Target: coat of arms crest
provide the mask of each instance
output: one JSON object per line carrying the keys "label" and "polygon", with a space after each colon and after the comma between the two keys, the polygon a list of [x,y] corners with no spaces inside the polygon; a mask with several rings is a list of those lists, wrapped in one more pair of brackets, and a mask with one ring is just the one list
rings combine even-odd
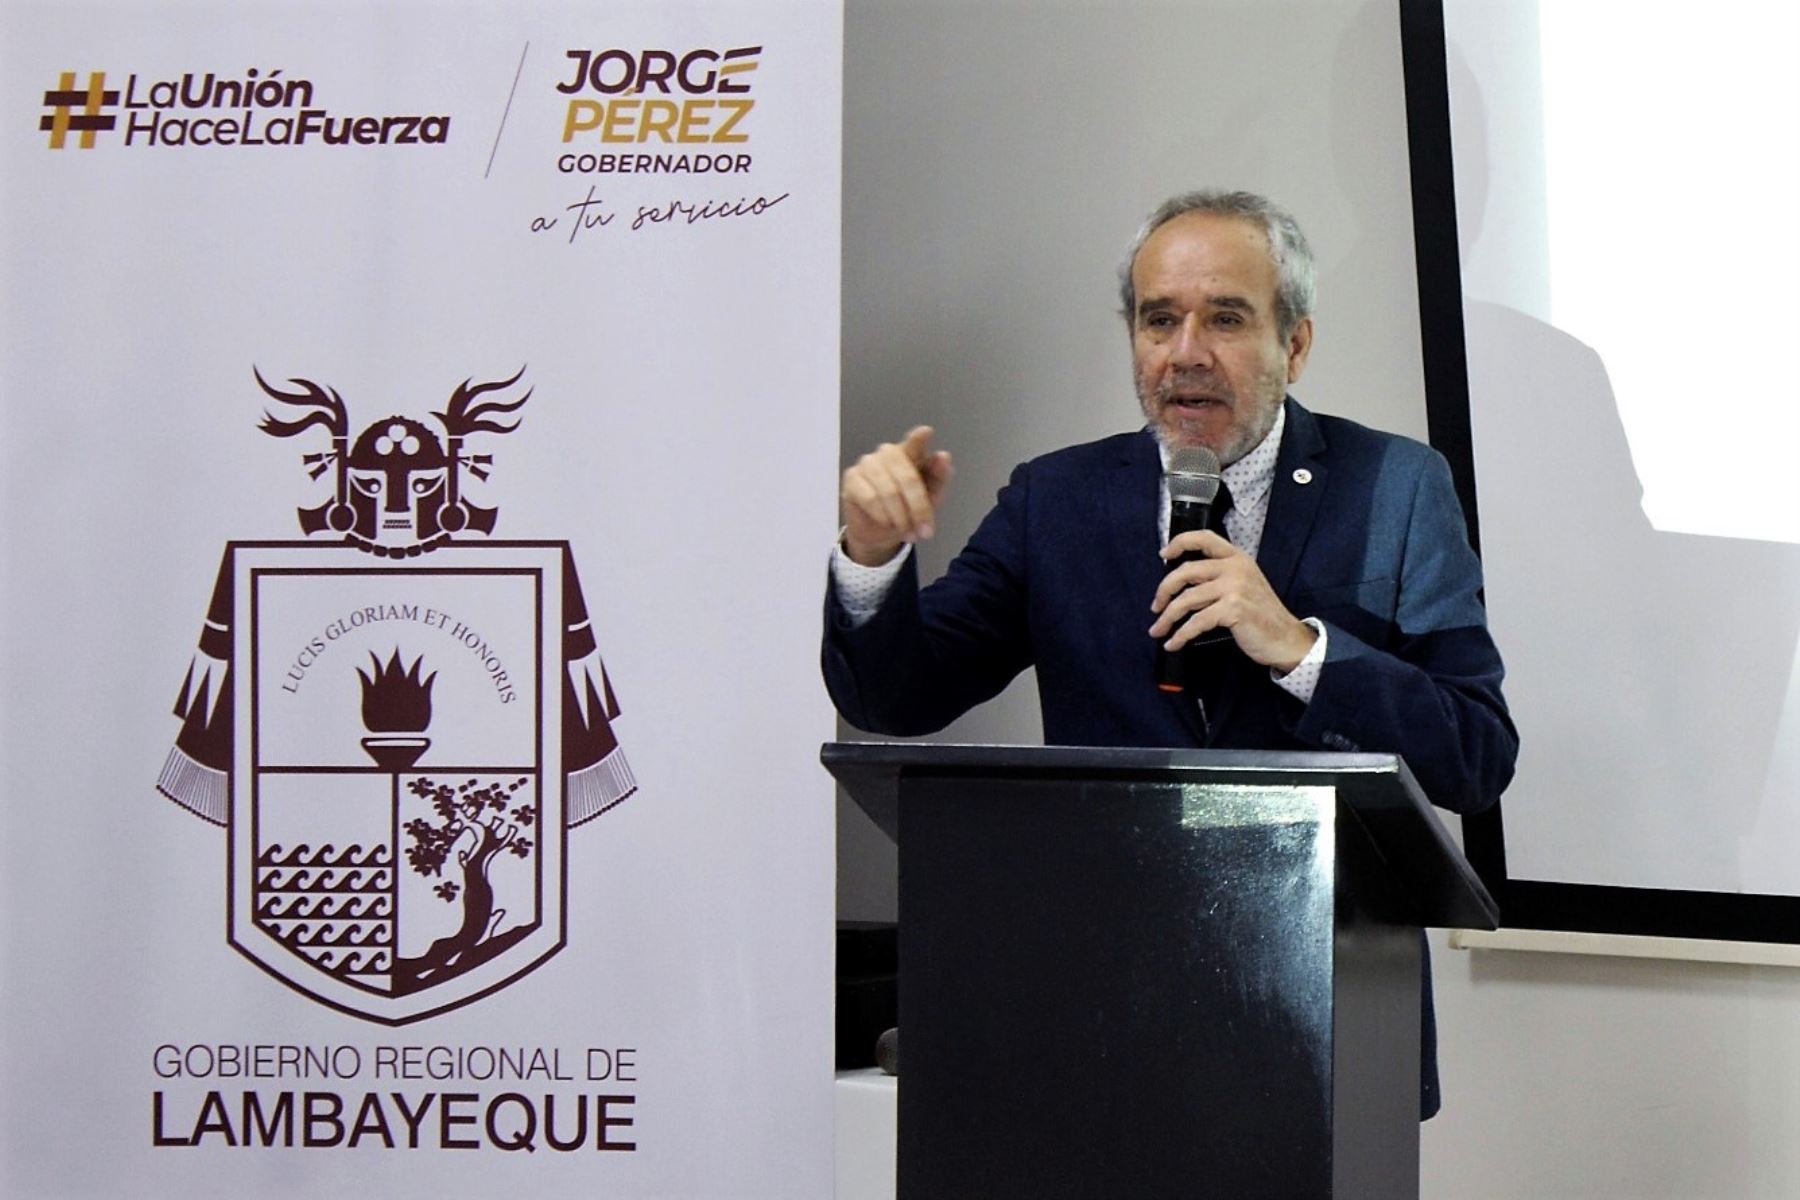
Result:
{"label": "coat of arms crest", "polygon": [[256,380],[291,416],[264,415],[263,431],[282,438],[324,430],[330,447],[303,456],[312,479],[332,477],[332,497],[298,513],[304,540],[228,542],[200,640],[174,706],[182,725],[157,785],[162,794],[228,832],[229,942],[267,972],[317,1001],[370,1020],[399,1025],[464,1005],[525,975],[565,944],[566,833],[628,797],[637,787],[612,728],[621,710],[603,667],[567,542],[495,540],[496,510],[472,502],[465,484],[488,479],[493,457],[468,450],[470,438],[511,433],[530,391],[511,400],[483,398],[517,386],[523,376],[461,385],[432,426],[405,416],[384,417],[352,439],[347,407],[337,392],[297,378],[287,391]]}

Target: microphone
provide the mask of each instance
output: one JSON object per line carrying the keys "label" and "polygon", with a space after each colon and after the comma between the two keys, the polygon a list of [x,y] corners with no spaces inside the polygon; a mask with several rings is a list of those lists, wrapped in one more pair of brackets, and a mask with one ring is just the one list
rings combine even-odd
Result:
{"label": "microphone", "polygon": [[[1179,447],[1172,452],[1165,477],[1169,493],[1169,535],[1171,539],[1183,533],[1207,529],[1210,520],[1212,507],[1221,487],[1220,464],[1216,454],[1206,447]],[[1155,679],[1158,689],[1171,694],[1185,691],[1182,652],[1171,653],[1159,645],[1156,651]],[[1229,639],[1231,631],[1218,628],[1189,643],[1188,648]],[[1190,551],[1168,564],[1167,570],[1172,571],[1183,564],[1204,559],[1205,554]]]}

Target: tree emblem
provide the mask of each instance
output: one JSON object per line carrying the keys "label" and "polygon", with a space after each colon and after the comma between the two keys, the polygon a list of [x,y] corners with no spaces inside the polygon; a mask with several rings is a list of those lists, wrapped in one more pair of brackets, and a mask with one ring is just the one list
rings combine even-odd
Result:
{"label": "tree emblem", "polygon": [[[436,819],[416,817],[403,827],[409,842],[404,855],[414,874],[442,879],[433,890],[446,903],[462,902],[462,921],[455,932],[435,940],[422,955],[396,959],[395,986],[402,993],[429,986],[439,974],[462,972],[506,950],[527,931],[519,928],[497,937],[495,931],[506,915],[505,909],[497,906],[489,872],[496,858],[504,852],[528,859],[534,843],[522,834],[536,819],[529,805],[512,805],[513,795],[531,782],[524,776],[505,783],[471,779],[454,788],[422,776],[407,783],[411,794],[429,801]],[[454,860],[455,878],[445,869]]]}

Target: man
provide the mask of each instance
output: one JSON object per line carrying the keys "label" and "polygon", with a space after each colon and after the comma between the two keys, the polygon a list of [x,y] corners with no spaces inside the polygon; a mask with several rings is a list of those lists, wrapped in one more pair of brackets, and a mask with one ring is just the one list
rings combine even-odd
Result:
{"label": "man", "polygon": [[[921,591],[909,543],[931,536],[952,468],[924,426],[860,459],[842,477],[843,537],[834,556],[824,652],[825,677],[838,710],[858,728],[906,735],[933,731],[1001,690],[1022,668],[1036,666],[1046,741],[1059,744],[1351,750],[1402,754],[1432,802],[1458,812],[1476,812],[1496,800],[1512,774],[1518,741],[1500,692],[1502,664],[1486,629],[1478,570],[1444,460],[1425,445],[1308,411],[1285,393],[1302,375],[1313,340],[1311,252],[1294,218],[1262,196],[1202,191],[1170,199],[1147,220],[1121,267],[1121,290],[1145,429],[1050,454],[1022,465],[945,577]],[[1167,537],[1166,455],[1187,445],[1217,453],[1232,501],[1224,528]],[[1199,646],[1198,694],[1160,692],[1153,682],[1157,646],[1178,652],[1211,630],[1227,630],[1233,645]],[[1437,1110],[1434,1039],[1427,1006],[1422,1115]],[[1168,563],[1193,551],[1204,556],[1166,571]]]}

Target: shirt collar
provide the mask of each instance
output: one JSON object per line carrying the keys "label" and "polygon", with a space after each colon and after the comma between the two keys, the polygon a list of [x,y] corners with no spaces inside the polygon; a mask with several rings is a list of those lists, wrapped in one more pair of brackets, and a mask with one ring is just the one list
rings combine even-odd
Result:
{"label": "shirt collar", "polygon": [[1230,491],[1235,505],[1256,505],[1266,496],[1273,479],[1285,425],[1285,402],[1278,408],[1275,421],[1269,431],[1258,445],[1236,462],[1224,468],[1220,474]]}
{"label": "shirt collar", "polygon": [[[1221,477],[1232,495],[1234,507],[1255,503],[1266,494],[1273,478],[1285,427],[1286,407],[1285,402],[1278,407],[1275,420],[1269,431],[1258,445],[1236,462],[1222,469]],[[1159,441],[1158,446],[1165,475],[1169,467],[1170,449]]]}

